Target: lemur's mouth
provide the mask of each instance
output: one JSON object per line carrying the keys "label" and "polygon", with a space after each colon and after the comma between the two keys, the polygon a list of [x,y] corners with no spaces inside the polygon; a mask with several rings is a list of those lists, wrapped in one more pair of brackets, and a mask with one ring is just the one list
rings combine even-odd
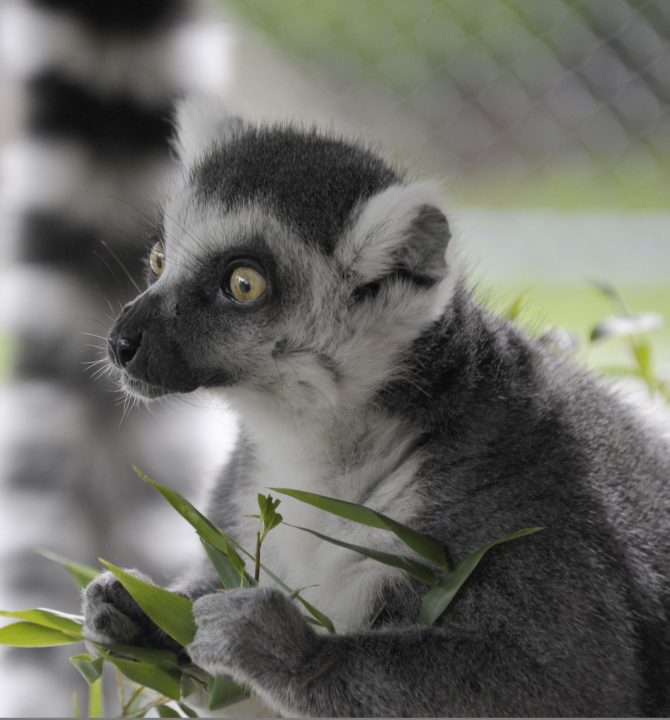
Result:
{"label": "lemur's mouth", "polygon": [[170,391],[165,389],[160,386],[151,384],[145,381],[130,376],[125,372],[122,379],[123,389],[130,395],[143,400],[152,400],[170,394]]}

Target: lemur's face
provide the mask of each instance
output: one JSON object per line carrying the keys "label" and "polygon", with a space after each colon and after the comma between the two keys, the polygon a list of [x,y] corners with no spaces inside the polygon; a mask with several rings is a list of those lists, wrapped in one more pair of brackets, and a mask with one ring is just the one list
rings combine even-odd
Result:
{"label": "lemur's face", "polygon": [[165,206],[161,238],[150,251],[150,287],[122,311],[109,336],[110,355],[120,373],[125,390],[145,398],[209,387],[232,388],[270,394],[286,401],[334,404],[373,391],[391,372],[401,351],[442,311],[448,286],[445,253],[449,236],[446,220],[436,206],[436,191],[424,184],[408,185],[377,157],[358,147],[316,135],[285,129],[251,130],[240,130],[201,156],[190,169],[184,186]]}

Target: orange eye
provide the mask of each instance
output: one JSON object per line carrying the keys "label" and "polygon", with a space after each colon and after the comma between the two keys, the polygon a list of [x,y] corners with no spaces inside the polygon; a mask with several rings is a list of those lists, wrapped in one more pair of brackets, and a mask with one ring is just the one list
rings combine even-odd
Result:
{"label": "orange eye", "polygon": [[263,295],[267,287],[267,283],[264,277],[255,269],[251,267],[241,265],[235,268],[230,276],[229,285],[229,292],[235,300],[242,303],[254,301]]}
{"label": "orange eye", "polygon": [[154,244],[151,251],[149,260],[151,269],[153,273],[156,277],[160,277],[164,271],[165,267],[165,254],[163,244],[159,241]]}

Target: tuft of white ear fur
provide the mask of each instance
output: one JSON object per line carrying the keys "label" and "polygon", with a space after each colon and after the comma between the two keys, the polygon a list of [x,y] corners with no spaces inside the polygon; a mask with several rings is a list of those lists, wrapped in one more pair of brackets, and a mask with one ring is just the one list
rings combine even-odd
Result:
{"label": "tuft of white ear fur", "polygon": [[[437,186],[430,182],[419,182],[408,185],[394,185],[375,195],[363,205],[352,227],[338,245],[336,253],[339,261],[346,267],[356,272],[363,282],[376,280],[402,264],[411,272],[417,271],[434,280],[440,280],[446,273],[445,255],[449,238],[449,232],[446,220],[440,209],[443,201]],[[412,235],[424,235],[412,243]]]}
{"label": "tuft of white ear fur", "polygon": [[192,165],[210,147],[214,144],[224,142],[243,126],[242,119],[229,113],[222,97],[218,95],[208,94],[201,94],[188,96],[178,104],[176,118],[177,134],[173,142],[175,148],[182,163],[187,166]]}

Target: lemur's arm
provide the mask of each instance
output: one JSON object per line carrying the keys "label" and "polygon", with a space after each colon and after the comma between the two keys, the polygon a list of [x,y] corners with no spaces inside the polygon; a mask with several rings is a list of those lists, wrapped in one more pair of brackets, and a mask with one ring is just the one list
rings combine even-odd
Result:
{"label": "lemur's arm", "polygon": [[248,686],[267,703],[287,715],[368,717],[375,716],[493,716],[500,714],[518,716],[545,714],[558,717],[565,708],[560,687],[549,690],[547,681],[533,683],[538,671],[535,662],[501,639],[480,637],[456,628],[441,629],[425,626],[365,631],[352,634],[331,636],[315,634],[294,604],[280,592],[266,588],[234,591],[206,596],[194,604],[199,633],[188,651],[194,662],[213,674],[225,674]]}
{"label": "lemur's arm", "polygon": [[[83,591],[82,610],[85,620],[85,634],[89,640],[104,644],[134,644],[175,649],[175,643],[150,620],[111,572],[106,571],[91,582]],[[211,509],[206,513],[218,527],[233,528],[234,513],[225,497],[226,489],[243,480],[243,473],[247,458],[248,447],[246,441],[241,439],[224,469],[210,500]],[[170,584],[170,591],[181,593],[192,601],[221,589],[221,581],[212,563],[204,552],[179,579]],[[133,569],[134,574],[148,582],[150,578]]]}
{"label": "lemur's arm", "polygon": [[[492,587],[480,594],[481,587],[465,601],[468,608],[441,626],[406,625],[332,636],[316,633],[303,617],[299,607],[281,592],[268,588],[235,590],[202,597],[194,606],[198,632],[188,651],[194,662],[214,674],[226,674],[249,687],[269,705],[287,715],[324,716],[584,716],[593,707],[606,709],[609,715],[633,713],[637,699],[629,696],[627,679],[638,673],[637,660],[626,637],[628,629],[610,620],[608,609],[601,603],[602,617],[590,617],[576,596],[557,617],[555,607],[543,614],[543,598],[532,598],[540,603],[534,617],[529,615],[507,587]],[[592,633],[600,634],[602,624],[612,625],[601,643],[592,643]],[[507,623],[498,622],[507,612]]]}

